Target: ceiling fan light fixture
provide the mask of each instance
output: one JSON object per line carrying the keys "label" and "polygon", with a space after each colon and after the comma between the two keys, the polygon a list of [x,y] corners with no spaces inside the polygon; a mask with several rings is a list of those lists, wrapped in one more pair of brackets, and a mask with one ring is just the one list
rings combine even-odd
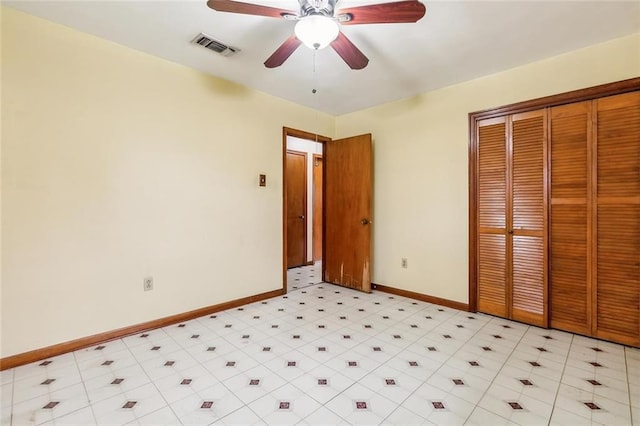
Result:
{"label": "ceiling fan light fixture", "polygon": [[327,46],[336,39],[339,33],[339,28],[337,22],[333,19],[329,17],[321,15],[310,15],[300,19],[296,24],[294,32],[297,38],[308,47],[316,50],[321,49]]}

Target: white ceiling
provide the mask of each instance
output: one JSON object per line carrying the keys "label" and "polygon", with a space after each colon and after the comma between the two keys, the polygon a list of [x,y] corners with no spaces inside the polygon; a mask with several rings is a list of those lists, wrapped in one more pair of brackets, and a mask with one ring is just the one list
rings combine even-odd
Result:
{"label": "white ceiling", "polygon": [[[267,69],[262,64],[293,31],[294,22],[271,18],[216,12],[206,7],[206,0],[142,1],[103,1],[87,0],[65,1],[2,1],[6,5],[157,56],[168,59],[276,96],[332,114],[338,115],[411,96],[640,31],[640,1],[423,1],[427,8],[426,16],[416,24],[387,24],[342,26],[343,31],[371,60],[364,70],[352,71],[330,47],[316,53],[314,73],[314,51],[302,46],[279,68]],[[236,56],[226,58],[190,42],[200,31],[242,50]],[[298,0],[254,0],[250,2],[297,11]],[[382,0],[340,0],[337,8],[386,2]],[[318,89],[316,96],[311,93],[313,87]]]}

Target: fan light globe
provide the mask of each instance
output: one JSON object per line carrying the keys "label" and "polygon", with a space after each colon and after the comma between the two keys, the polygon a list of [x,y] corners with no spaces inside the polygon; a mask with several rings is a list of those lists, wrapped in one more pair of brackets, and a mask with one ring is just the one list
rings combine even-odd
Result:
{"label": "fan light globe", "polygon": [[302,18],[297,22],[294,30],[296,37],[308,47],[312,49],[323,49],[336,39],[339,33],[339,28],[337,23],[331,18],[321,15],[311,15]]}

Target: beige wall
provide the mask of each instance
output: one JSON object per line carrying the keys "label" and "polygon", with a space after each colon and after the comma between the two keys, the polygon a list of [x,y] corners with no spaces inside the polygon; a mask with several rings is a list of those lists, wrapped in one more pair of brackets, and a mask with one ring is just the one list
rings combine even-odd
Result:
{"label": "beige wall", "polygon": [[[282,126],[286,126],[332,136],[335,118],[82,33],[4,7],[2,19],[2,357],[282,287]],[[155,291],[142,291],[142,279],[149,274],[155,278]],[[258,174],[267,173],[267,188],[258,187]]]}
{"label": "beige wall", "polygon": [[[341,116],[336,119],[336,137],[372,132],[374,140],[374,219],[373,282],[462,302],[468,302],[468,113],[475,111],[605,83],[640,76],[640,34],[630,36],[443,89],[430,92],[412,98]],[[401,269],[402,257],[408,258],[408,269]]]}

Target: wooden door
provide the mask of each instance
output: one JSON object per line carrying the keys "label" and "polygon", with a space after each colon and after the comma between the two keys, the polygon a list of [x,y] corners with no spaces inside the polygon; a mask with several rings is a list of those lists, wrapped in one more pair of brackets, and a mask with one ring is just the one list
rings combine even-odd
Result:
{"label": "wooden door", "polygon": [[372,167],[372,153],[371,134],[327,142],[325,146],[324,158],[325,180],[324,206],[325,210],[325,248],[323,260],[323,279],[328,282],[363,291],[370,292],[371,284],[370,269]]}
{"label": "wooden door", "polygon": [[478,206],[477,271],[478,289],[477,306],[479,311],[503,317],[508,317],[507,302],[507,161],[507,148],[506,117],[482,120],[478,122],[477,134],[478,138],[478,181],[477,194]]}
{"label": "wooden door", "polygon": [[547,324],[547,313],[546,230],[546,111],[540,110],[515,115],[489,119],[479,121],[477,130],[478,140],[477,218],[478,222],[477,250],[478,310],[487,313],[528,323],[543,326]]}
{"label": "wooden door", "polygon": [[595,290],[595,336],[631,345],[640,345],[640,91],[594,100],[596,131],[595,201],[594,206],[596,218],[592,232],[597,236],[592,240],[597,266],[594,270]]}
{"label": "wooden door", "polygon": [[313,241],[313,262],[322,260],[322,253],[323,241],[322,237],[323,209],[323,156],[315,153],[313,156],[313,227],[312,235]]}
{"label": "wooden door", "polygon": [[591,177],[592,149],[591,100],[552,108],[550,112],[551,189],[550,222],[550,327],[581,334],[592,334],[592,311],[591,246],[590,242],[592,218],[592,192]]}
{"label": "wooden door", "polygon": [[545,109],[513,115],[511,119],[511,140],[507,176],[507,213],[507,261],[511,276],[507,283],[512,287],[507,289],[507,303],[510,303],[512,319],[535,325],[546,327],[548,322],[547,281],[547,217],[546,192],[547,154],[546,150],[547,130]]}
{"label": "wooden door", "polygon": [[307,232],[307,222],[306,217],[307,213],[307,153],[287,150],[286,157],[286,187],[287,231],[287,268],[297,267],[306,264]]}

